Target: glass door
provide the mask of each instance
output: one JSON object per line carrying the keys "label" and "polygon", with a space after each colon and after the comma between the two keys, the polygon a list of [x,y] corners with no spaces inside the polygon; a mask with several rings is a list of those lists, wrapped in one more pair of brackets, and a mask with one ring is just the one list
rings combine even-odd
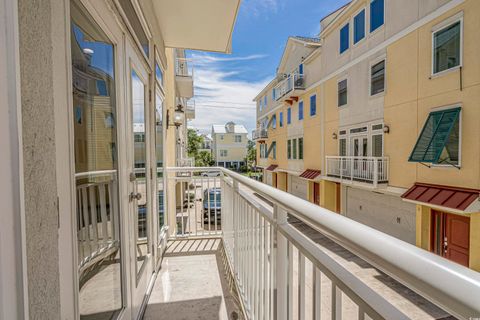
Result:
{"label": "glass door", "polygon": [[167,235],[165,227],[167,225],[166,220],[165,207],[166,194],[165,194],[164,171],[163,161],[164,157],[163,126],[163,103],[164,99],[158,86],[156,90],[155,109],[155,153],[156,175],[156,183],[157,199],[155,199],[157,206],[157,257],[156,266],[158,267],[161,262],[163,252],[166,247],[166,237]]}
{"label": "glass door", "polygon": [[130,248],[129,252],[131,264],[130,279],[132,294],[132,317],[135,318],[138,314],[153,273],[152,253],[151,224],[152,219],[151,212],[152,207],[150,194],[151,186],[150,164],[148,160],[150,154],[148,146],[150,141],[149,132],[149,101],[148,97],[149,89],[149,75],[141,57],[134,48],[134,45],[127,41],[126,51],[127,67],[127,104],[129,109],[127,131],[127,143],[130,154],[128,155],[129,203]]}
{"label": "glass door", "polygon": [[117,122],[116,85],[118,80],[115,71],[115,53],[114,46],[82,5],[76,1],[71,1],[71,45],[73,101],[72,105],[74,140],[76,194],[76,220],[78,269],[78,304],[80,319],[116,319],[123,306],[123,287],[122,276],[124,268],[122,263],[123,255],[121,243],[120,222],[118,188]]}
{"label": "glass door", "polygon": [[363,173],[366,169],[366,160],[361,158],[368,156],[368,138],[365,134],[365,136],[355,136],[351,138],[351,156],[354,156],[353,163],[353,176],[359,178],[363,177]]}

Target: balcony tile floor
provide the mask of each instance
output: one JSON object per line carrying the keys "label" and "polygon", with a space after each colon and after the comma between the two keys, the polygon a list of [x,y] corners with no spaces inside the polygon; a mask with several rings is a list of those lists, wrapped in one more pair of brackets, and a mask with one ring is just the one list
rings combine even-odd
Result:
{"label": "balcony tile floor", "polygon": [[[212,320],[242,319],[236,296],[229,287],[222,259],[219,251],[220,239],[205,239],[203,240],[184,240],[170,241],[158,275],[148,302],[144,317],[145,320],[164,319],[175,320],[179,319]],[[232,313],[237,313],[238,317],[232,317]]]}

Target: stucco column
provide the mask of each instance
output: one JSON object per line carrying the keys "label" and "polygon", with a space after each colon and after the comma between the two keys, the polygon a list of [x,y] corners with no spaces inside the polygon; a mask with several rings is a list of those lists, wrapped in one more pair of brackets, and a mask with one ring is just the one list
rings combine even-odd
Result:
{"label": "stucco column", "polygon": [[65,39],[54,39],[51,26],[55,19],[66,19],[62,16],[53,18],[52,8],[63,0],[18,0],[19,34],[22,124],[25,208],[26,255],[29,315],[31,319],[60,319],[59,265],[56,166],[54,100],[53,46],[51,41],[65,41]]}

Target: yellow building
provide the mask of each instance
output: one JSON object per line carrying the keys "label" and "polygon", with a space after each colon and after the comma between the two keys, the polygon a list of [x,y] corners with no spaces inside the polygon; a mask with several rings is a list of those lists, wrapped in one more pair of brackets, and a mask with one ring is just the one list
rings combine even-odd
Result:
{"label": "yellow building", "polygon": [[212,154],[217,166],[228,168],[232,168],[237,170],[246,165],[245,161],[247,154],[248,137],[247,136],[248,132],[244,126],[236,124],[233,122],[229,122],[224,125],[213,125],[212,128],[211,138]]}
{"label": "yellow building", "polygon": [[[303,44],[302,52],[295,48],[296,38],[289,38],[276,77],[257,97],[257,120],[258,164],[265,169],[265,182],[309,200],[355,220],[472,268],[480,271],[480,238],[474,230],[479,228],[480,150],[480,110],[475,103],[480,95],[480,78],[476,32],[480,24],[480,3],[474,0],[456,1],[413,1],[355,0],[322,19],[320,37]],[[301,64],[301,71],[285,72],[286,64]],[[278,124],[282,112],[284,119],[283,127]]]}

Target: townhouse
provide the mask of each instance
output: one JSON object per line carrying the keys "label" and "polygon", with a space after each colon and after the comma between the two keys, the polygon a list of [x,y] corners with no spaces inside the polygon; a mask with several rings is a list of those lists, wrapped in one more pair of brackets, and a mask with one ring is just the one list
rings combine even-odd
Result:
{"label": "townhouse", "polygon": [[[298,59],[288,42],[285,50],[293,54],[283,55],[276,78],[257,96],[257,129],[255,135],[259,150],[257,163],[265,170],[265,182],[309,200],[338,213],[476,270],[480,270],[480,241],[477,231],[479,227],[480,151],[479,134],[480,110],[476,104],[480,90],[479,58],[475,56],[479,45],[474,36],[479,25],[480,5],[477,1],[435,1],[360,0],[351,2],[323,19],[319,38],[311,41],[319,44],[308,54],[299,54]],[[292,77],[282,66],[286,57],[302,65],[304,86],[287,86],[287,93],[270,105],[267,100]],[[287,117],[284,127],[279,128],[278,118]]]}
{"label": "townhouse", "polygon": [[248,132],[244,126],[236,124],[233,122],[229,122],[224,125],[212,125],[211,142],[212,155],[217,166],[238,170],[246,164],[245,160],[247,155]]}

